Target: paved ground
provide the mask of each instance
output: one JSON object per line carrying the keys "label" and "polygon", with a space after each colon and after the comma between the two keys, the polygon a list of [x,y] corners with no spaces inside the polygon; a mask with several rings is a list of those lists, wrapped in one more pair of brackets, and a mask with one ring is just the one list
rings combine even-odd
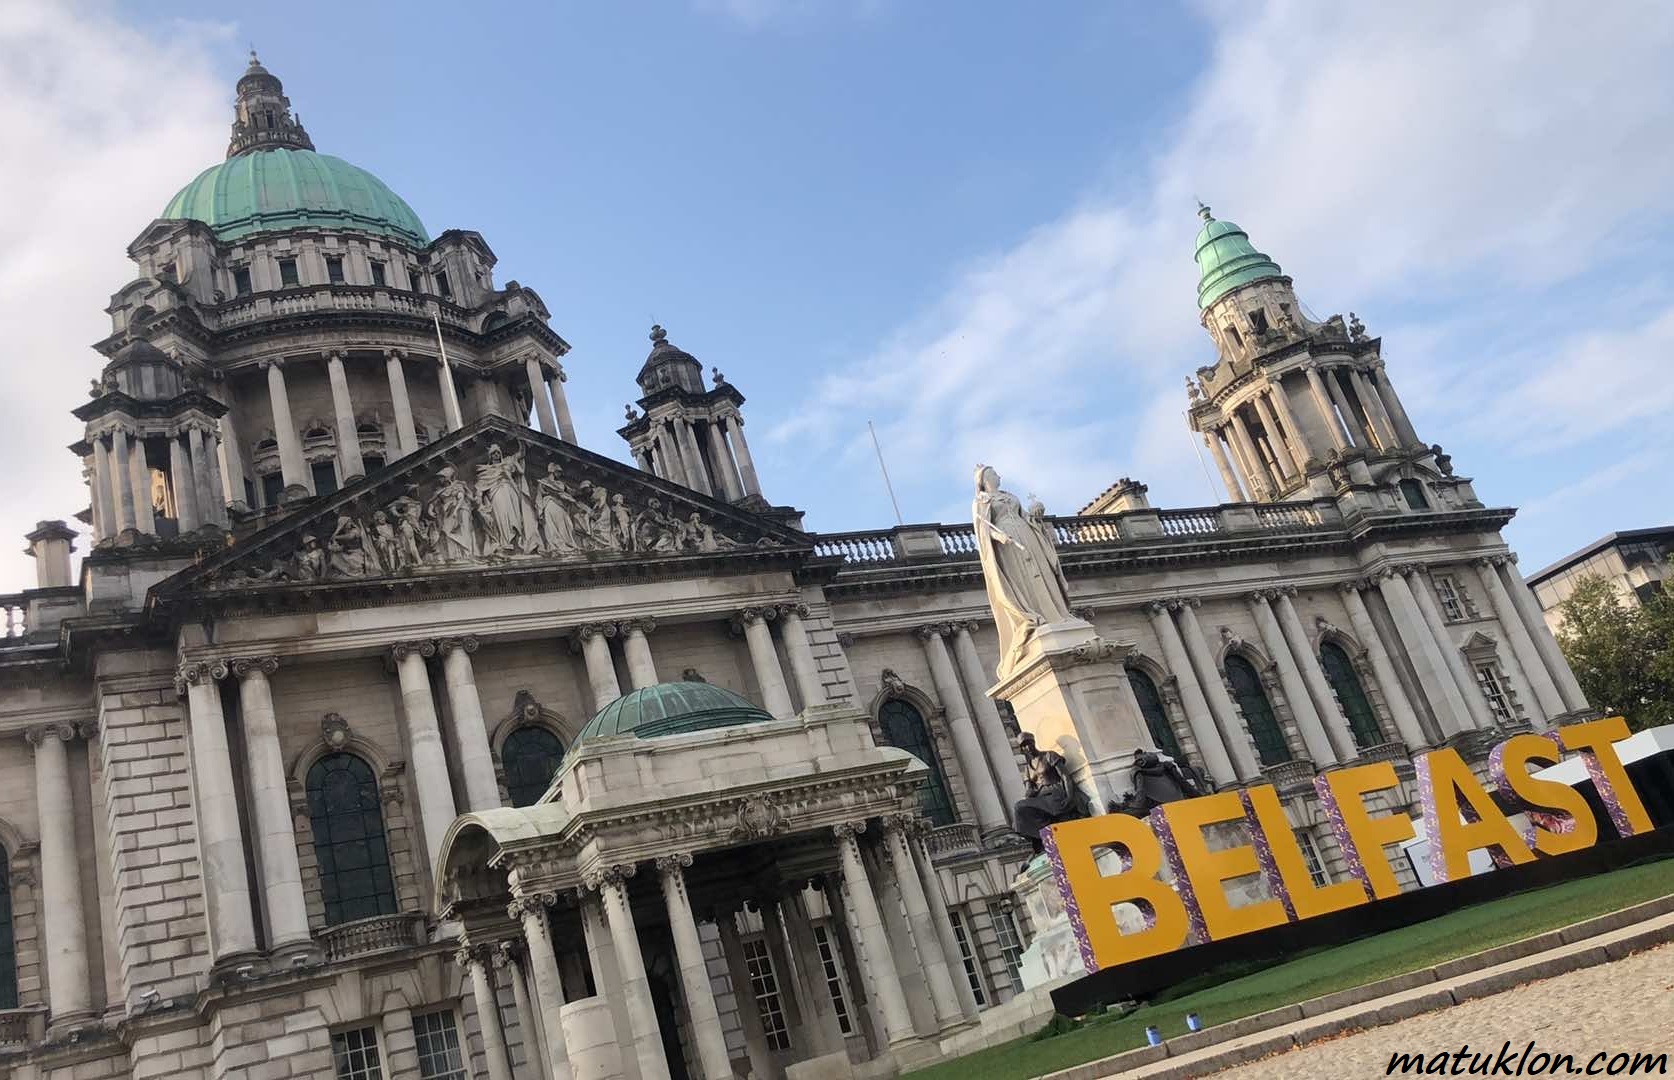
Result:
{"label": "paved ground", "polygon": [[[1519,1053],[1532,1038],[1537,1052],[1572,1053],[1582,1071],[1596,1052],[1669,1052],[1669,1075],[1674,1076],[1674,945],[1668,945],[1621,960],[1524,985],[1508,992],[1277,1055],[1215,1075],[1223,1080],[1311,1080],[1355,1080],[1386,1075],[1392,1052],[1424,1053],[1427,1058],[1444,1049],[1452,1054],[1464,1045],[1496,1056],[1507,1039]],[[1469,1058],[1461,1068],[1453,1075],[1469,1075]],[[1482,1063],[1477,1068],[1486,1073],[1492,1063]]]}

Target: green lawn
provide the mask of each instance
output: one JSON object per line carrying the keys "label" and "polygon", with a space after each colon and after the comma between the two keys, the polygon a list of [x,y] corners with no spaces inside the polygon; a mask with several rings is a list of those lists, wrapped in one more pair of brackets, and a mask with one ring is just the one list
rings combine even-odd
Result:
{"label": "green lawn", "polygon": [[910,1073],[914,1080],[1022,1080],[1142,1046],[1145,1026],[1155,1023],[1167,1039],[1185,1032],[1184,1014],[1194,1011],[1210,1026],[1433,965],[1610,912],[1674,892],[1674,857],[1469,907],[1429,921],[1335,947],[1321,948],[1267,969],[1221,969],[1164,992],[1147,1005],[1118,1020],[1094,1019],[1049,1037],[1024,1038]]}

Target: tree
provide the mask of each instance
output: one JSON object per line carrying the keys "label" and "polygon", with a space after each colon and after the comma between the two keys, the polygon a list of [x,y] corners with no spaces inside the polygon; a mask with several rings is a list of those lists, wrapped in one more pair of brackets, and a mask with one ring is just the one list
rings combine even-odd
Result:
{"label": "tree", "polygon": [[1557,639],[1589,702],[1609,715],[1623,715],[1635,731],[1674,722],[1674,593],[1666,589],[1656,591],[1640,606],[1630,606],[1607,579],[1591,575],[1581,578],[1572,594],[1557,607],[1563,621]]}

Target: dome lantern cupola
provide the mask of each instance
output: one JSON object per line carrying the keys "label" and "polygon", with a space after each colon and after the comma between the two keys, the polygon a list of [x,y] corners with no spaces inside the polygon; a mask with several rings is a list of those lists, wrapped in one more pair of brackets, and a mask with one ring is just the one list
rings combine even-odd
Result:
{"label": "dome lantern cupola", "polygon": [[238,82],[232,136],[226,156],[230,158],[261,148],[283,147],[312,151],[314,147],[299,118],[292,116],[289,99],[284,95],[281,81],[264,68],[252,48],[248,67]]}
{"label": "dome lantern cupola", "polygon": [[1199,215],[1204,223],[1196,237],[1195,256],[1200,272],[1198,299],[1200,309],[1206,309],[1223,296],[1235,289],[1258,281],[1283,278],[1283,272],[1277,263],[1253,247],[1247,233],[1235,223],[1214,219],[1210,207],[1199,203]]}

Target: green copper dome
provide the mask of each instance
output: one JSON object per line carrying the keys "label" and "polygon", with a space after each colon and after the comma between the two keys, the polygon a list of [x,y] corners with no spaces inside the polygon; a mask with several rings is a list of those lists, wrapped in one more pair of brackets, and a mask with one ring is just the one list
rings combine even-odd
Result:
{"label": "green copper dome", "polygon": [[1245,232],[1235,223],[1213,219],[1209,207],[1200,205],[1200,216],[1205,223],[1196,237],[1195,258],[1200,270],[1198,301],[1200,309],[1204,309],[1234,289],[1257,281],[1282,277],[1282,271],[1278,264],[1254,248]]}
{"label": "green copper dome", "polygon": [[649,738],[772,721],[773,716],[735,693],[706,683],[683,681],[657,684],[630,692],[607,705],[579,733],[572,748],[593,737],[630,735],[640,738]]}
{"label": "green copper dome", "polygon": [[245,151],[209,168],[178,192],[160,215],[166,219],[194,219],[209,225],[221,240],[229,241],[262,231],[310,227],[353,229],[385,235],[419,247],[430,243],[426,229],[409,205],[374,175],[339,158],[300,148],[278,146]]}

